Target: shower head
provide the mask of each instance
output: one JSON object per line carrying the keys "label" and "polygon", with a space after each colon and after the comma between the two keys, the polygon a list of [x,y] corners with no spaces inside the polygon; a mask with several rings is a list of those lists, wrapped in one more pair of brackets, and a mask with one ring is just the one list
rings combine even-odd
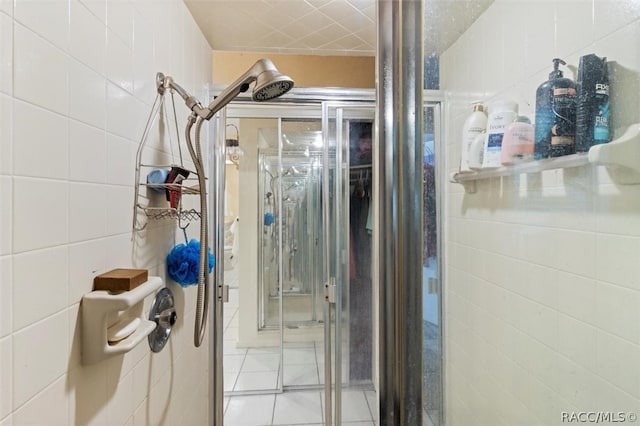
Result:
{"label": "shower head", "polygon": [[213,115],[225,106],[239,94],[248,90],[251,83],[256,82],[252,95],[252,100],[259,102],[273,99],[282,95],[292,89],[294,85],[293,79],[280,73],[272,62],[267,59],[260,59],[253,66],[215,98],[205,109],[197,99],[190,94],[170,77],[158,72],[156,76],[156,84],[159,95],[164,95],[166,89],[175,90],[184,100],[187,106],[198,116],[207,120],[211,119]]}
{"label": "shower head", "polygon": [[259,102],[266,101],[279,97],[293,88],[294,83],[292,79],[285,75],[281,74],[277,71],[273,71],[269,70],[261,73],[256,80],[256,84],[252,93],[252,100]]}
{"label": "shower head", "polygon": [[280,96],[292,89],[294,85],[293,80],[289,77],[280,73],[272,62],[267,59],[260,59],[244,74],[217,96],[214,100],[207,108],[209,111],[204,118],[209,119],[217,112],[225,106],[239,94],[248,90],[251,83],[255,81],[255,86],[252,93],[252,100],[260,102],[270,100]]}

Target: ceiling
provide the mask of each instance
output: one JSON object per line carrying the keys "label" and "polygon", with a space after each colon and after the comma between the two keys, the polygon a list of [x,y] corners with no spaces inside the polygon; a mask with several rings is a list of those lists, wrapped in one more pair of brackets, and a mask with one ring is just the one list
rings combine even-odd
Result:
{"label": "ceiling", "polygon": [[[326,55],[375,56],[376,44],[376,0],[183,0],[214,50],[296,54]],[[494,0],[425,0],[425,54],[441,53],[449,47],[477,18]]]}

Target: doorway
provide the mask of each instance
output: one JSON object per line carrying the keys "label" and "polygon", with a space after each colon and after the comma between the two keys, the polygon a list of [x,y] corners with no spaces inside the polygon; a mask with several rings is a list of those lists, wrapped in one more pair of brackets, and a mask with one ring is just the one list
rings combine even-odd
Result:
{"label": "doorway", "polygon": [[[343,418],[353,421],[373,421],[375,398],[373,389],[372,290],[367,294],[366,308],[351,309],[328,301],[324,267],[327,248],[334,268],[342,264],[338,254],[347,249],[338,247],[335,235],[349,235],[349,212],[341,210],[331,219],[332,233],[325,226],[329,203],[324,199],[336,189],[327,187],[327,179],[335,185],[335,153],[350,150],[338,148],[336,144],[348,144],[350,137],[336,136],[336,119],[323,120],[323,100],[301,103],[280,103],[264,108],[238,102],[228,108],[225,124],[238,140],[242,155],[227,164],[227,243],[233,254],[226,256],[226,284],[230,285],[230,302],[224,306],[224,367],[226,422],[234,425],[235,416],[243,412],[245,404],[262,407],[270,425],[296,421],[297,412],[301,421],[329,422],[338,413],[334,395],[335,389],[345,387],[343,397],[348,403]],[[370,163],[368,173],[362,172],[350,182],[350,173],[340,174],[345,183],[337,186],[347,201],[353,191],[370,196]],[[368,121],[369,140],[371,136],[374,109],[371,101],[359,103]],[[360,332],[354,333],[347,324],[356,318]],[[370,260],[370,245],[363,248]],[[228,190],[233,187],[238,188],[235,195]],[[349,295],[348,282],[343,291]],[[359,336],[350,342],[349,335]]]}
{"label": "doorway", "polygon": [[[225,283],[230,286],[230,302],[224,305],[224,404],[226,424],[235,424],[236,416],[244,417],[251,406],[270,424],[293,424],[297,421],[330,424],[374,421],[377,409],[375,386],[375,290],[371,278],[371,252],[373,189],[372,139],[375,127],[372,91],[356,100],[323,99],[315,94],[301,101],[294,89],[293,97],[267,106],[236,102],[228,106],[224,123],[230,133],[237,138],[241,154],[229,159],[226,169],[226,194]],[[439,370],[430,369],[425,376],[425,390],[441,396]],[[425,368],[439,366],[439,335],[439,331],[428,336],[435,357],[425,361]],[[442,400],[439,396],[426,408],[436,415]],[[434,131],[426,147],[431,150],[429,161],[434,161]],[[431,252],[425,265],[432,267],[437,257]],[[438,294],[430,294],[430,302],[440,303]],[[440,112],[431,104],[430,110]]]}

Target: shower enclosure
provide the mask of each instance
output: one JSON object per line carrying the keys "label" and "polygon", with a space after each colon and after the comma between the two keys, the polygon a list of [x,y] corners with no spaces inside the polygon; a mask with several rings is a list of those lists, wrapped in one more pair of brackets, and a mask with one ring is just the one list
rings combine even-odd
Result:
{"label": "shower enclosure", "polygon": [[[225,392],[227,396],[286,392],[292,390],[324,390],[324,419],[337,424],[348,420],[349,408],[361,402],[373,407],[376,403],[375,384],[376,289],[372,275],[372,243],[375,202],[372,143],[375,126],[373,91],[295,89],[280,101],[263,107],[236,101],[227,108],[224,125],[234,124],[239,130],[239,143],[244,153],[236,170],[234,165],[227,166],[239,176],[237,195],[227,193],[228,202],[238,204],[240,236],[238,258],[234,260],[239,279],[236,288],[231,288],[231,297],[238,305],[225,310],[224,357]],[[425,345],[428,355],[425,359],[425,410],[437,420],[442,405],[439,275],[437,248],[438,233],[431,226],[425,238],[425,298],[430,309],[425,315]],[[433,166],[439,133],[440,100],[434,92],[426,102],[425,170]],[[427,179],[425,186],[432,196],[435,192],[434,180]],[[435,220],[436,213],[434,209],[429,216]]]}
{"label": "shower enclosure", "polygon": [[[259,295],[259,329],[279,327],[279,300],[282,295],[284,327],[293,328],[318,325],[322,317],[323,287],[321,276],[321,256],[322,238],[320,226],[321,216],[321,153],[313,144],[320,131],[288,131],[295,123],[283,121],[285,147],[282,152],[282,172],[277,149],[272,147],[259,150],[258,166],[259,186],[259,217],[263,218],[259,233],[258,258],[261,263],[258,269]],[[282,231],[280,240],[278,230]]]}

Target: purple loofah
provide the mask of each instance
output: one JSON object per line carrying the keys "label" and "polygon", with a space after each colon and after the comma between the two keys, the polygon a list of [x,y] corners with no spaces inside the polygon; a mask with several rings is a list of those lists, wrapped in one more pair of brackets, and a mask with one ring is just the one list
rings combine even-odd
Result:
{"label": "purple loofah", "polygon": [[[187,244],[179,244],[173,248],[167,257],[167,261],[168,273],[171,279],[172,279],[184,287],[191,285],[197,284],[198,280],[200,248],[200,242],[192,238]],[[209,257],[209,272],[211,272],[215,264],[215,259],[209,247],[208,259]]]}

